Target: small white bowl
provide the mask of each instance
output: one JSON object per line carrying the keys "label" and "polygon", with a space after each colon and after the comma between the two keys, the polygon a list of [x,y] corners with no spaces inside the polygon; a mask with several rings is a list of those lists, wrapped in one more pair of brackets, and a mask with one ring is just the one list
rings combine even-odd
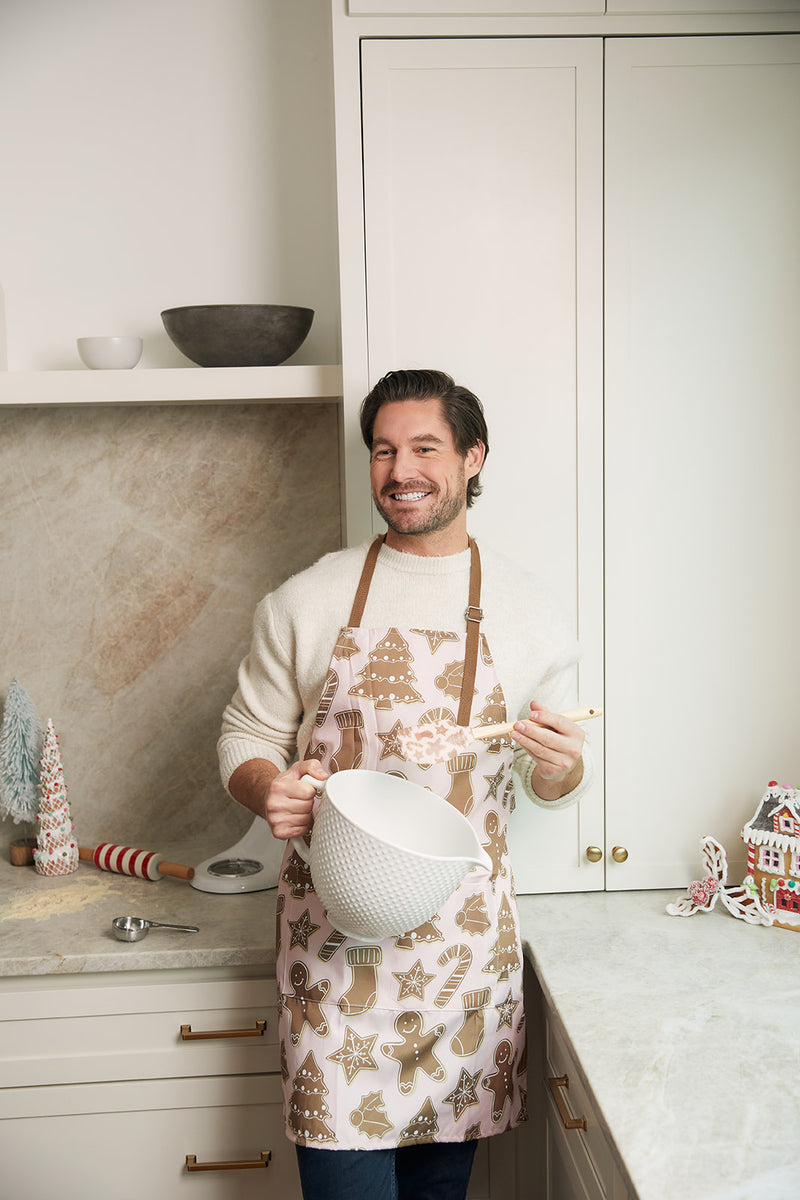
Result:
{"label": "small white bowl", "polygon": [[107,337],[85,337],[77,339],[78,354],[86,367],[93,369],[129,369],[135,367],[142,355],[143,343],[142,338],[129,336],[111,336]]}

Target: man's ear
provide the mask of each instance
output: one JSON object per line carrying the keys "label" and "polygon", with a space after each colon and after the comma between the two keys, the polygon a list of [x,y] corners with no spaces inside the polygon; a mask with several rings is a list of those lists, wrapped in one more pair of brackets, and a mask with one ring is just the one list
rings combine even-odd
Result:
{"label": "man's ear", "polygon": [[482,441],[478,441],[473,446],[469,448],[465,456],[465,473],[468,480],[475,477],[481,470],[485,457],[485,446]]}

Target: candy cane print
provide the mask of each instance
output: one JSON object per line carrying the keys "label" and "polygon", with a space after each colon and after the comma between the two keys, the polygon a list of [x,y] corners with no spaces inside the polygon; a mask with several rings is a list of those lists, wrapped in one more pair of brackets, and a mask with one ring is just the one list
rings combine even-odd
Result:
{"label": "candy cane print", "polygon": [[443,967],[453,959],[457,959],[457,965],[445,982],[434,1000],[434,1004],[439,1007],[445,1007],[451,999],[455,992],[462,982],[472,962],[472,952],[466,944],[456,944],[447,948],[437,959],[438,964]]}

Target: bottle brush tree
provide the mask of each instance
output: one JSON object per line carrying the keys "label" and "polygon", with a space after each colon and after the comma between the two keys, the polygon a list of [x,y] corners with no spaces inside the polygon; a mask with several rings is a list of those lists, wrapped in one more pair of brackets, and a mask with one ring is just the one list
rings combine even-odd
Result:
{"label": "bottle brush tree", "polygon": [[23,823],[25,835],[22,847],[35,844],[29,836],[27,826],[35,820],[38,804],[39,766],[43,742],[43,731],[31,698],[17,680],[13,679],[7,694],[0,731],[0,817],[10,817],[15,824]]}

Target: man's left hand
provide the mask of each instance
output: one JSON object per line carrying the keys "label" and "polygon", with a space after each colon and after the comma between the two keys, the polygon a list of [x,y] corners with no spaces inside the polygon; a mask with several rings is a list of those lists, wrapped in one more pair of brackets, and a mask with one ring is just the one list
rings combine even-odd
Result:
{"label": "man's left hand", "polygon": [[535,702],[530,703],[530,718],[517,723],[509,736],[533,759],[535,767],[532,783],[537,795],[543,800],[555,800],[573,790],[581,780],[583,772],[582,753],[585,736],[584,732],[579,725],[558,713],[554,713]]}

